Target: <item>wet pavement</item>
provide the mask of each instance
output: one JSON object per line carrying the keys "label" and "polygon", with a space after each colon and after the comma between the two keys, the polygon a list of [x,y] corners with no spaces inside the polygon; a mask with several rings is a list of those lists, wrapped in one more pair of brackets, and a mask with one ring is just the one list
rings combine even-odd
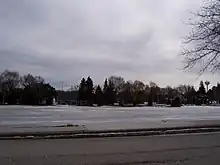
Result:
{"label": "wet pavement", "polygon": [[219,155],[220,151],[220,140],[219,142],[220,134],[218,133],[211,134],[202,134],[186,135],[164,136],[136,137],[99,138],[83,139],[54,139],[44,140],[40,139],[30,140],[4,140],[0,141],[1,150],[0,151],[0,164],[3,165],[67,165],[220,165],[220,159]]}

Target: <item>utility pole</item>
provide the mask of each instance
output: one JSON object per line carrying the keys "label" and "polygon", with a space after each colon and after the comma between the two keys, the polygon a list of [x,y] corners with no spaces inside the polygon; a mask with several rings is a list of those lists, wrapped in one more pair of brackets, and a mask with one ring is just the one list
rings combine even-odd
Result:
{"label": "utility pole", "polygon": [[62,87],[62,91],[64,91],[64,82],[61,82]]}
{"label": "utility pole", "polygon": [[5,95],[3,91],[3,99],[2,102],[4,106],[5,103]]}

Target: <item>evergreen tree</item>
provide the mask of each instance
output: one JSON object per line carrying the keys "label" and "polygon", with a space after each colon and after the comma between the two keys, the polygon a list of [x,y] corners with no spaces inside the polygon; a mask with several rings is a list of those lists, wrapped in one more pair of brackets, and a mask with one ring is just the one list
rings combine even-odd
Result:
{"label": "evergreen tree", "polygon": [[78,97],[79,105],[81,101],[85,101],[86,99],[86,83],[85,78],[82,78],[79,88],[78,93]]}
{"label": "evergreen tree", "polygon": [[202,82],[201,80],[200,85],[198,92],[200,95],[205,95],[206,93],[206,92],[203,81]]}
{"label": "evergreen tree", "polygon": [[89,76],[86,81],[86,96],[87,104],[91,106],[92,105],[94,100],[93,89],[93,82],[90,76]]}
{"label": "evergreen tree", "polygon": [[104,100],[104,104],[108,104],[108,103],[107,97],[108,99],[107,95],[108,83],[107,77],[104,82],[103,93]]}
{"label": "evergreen tree", "polygon": [[103,92],[104,90],[105,92],[108,87],[108,82],[107,77],[104,82]]}
{"label": "evergreen tree", "polygon": [[102,106],[104,104],[103,102],[104,96],[103,98],[104,95],[102,90],[100,86],[98,85],[95,92],[95,102],[98,106]]}
{"label": "evergreen tree", "polygon": [[107,106],[108,105],[113,105],[116,101],[116,93],[114,89],[114,85],[110,80],[108,86],[104,92],[104,94]]}

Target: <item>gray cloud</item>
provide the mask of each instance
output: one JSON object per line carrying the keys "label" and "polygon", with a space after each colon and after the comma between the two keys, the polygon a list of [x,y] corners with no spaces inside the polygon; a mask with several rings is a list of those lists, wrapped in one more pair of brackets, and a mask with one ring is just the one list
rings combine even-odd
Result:
{"label": "gray cloud", "polygon": [[181,42],[181,37],[188,34],[190,29],[182,23],[189,17],[189,11],[198,9],[204,0],[194,0],[193,2],[189,0],[129,0],[87,0],[83,1],[59,0],[20,0],[19,2],[12,0],[0,1],[0,69],[2,70],[6,68],[20,71],[23,74],[30,72],[37,75],[41,75],[49,81],[54,82],[64,81],[68,84],[77,84],[83,76],[92,76],[96,83],[102,83],[105,77],[112,75],[120,75],[130,80],[139,79],[147,82],[152,80],[161,85],[176,85],[182,83],[195,83],[203,78],[209,78],[214,81],[218,79],[207,74],[197,80],[195,73],[182,71],[181,57],[178,56]]}

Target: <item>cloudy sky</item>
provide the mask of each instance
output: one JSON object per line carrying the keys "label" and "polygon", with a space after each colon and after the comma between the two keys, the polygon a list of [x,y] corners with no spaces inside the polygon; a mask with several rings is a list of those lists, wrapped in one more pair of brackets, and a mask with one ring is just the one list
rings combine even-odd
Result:
{"label": "cloudy sky", "polygon": [[17,0],[0,0],[0,70],[9,69],[18,71],[22,74],[29,73],[42,76],[47,80],[59,87],[59,82],[65,82],[66,85],[73,84],[77,84],[83,76],[90,76],[94,79],[95,83],[102,83],[105,77],[113,75],[119,75],[128,80],[141,80],[145,82],[154,81],[160,86],[171,85],[177,85],[181,83],[193,84],[197,84],[200,79],[204,80],[209,79],[214,85],[219,79],[218,75],[206,74],[198,78],[195,71],[182,71],[182,59],[179,55],[182,38],[190,32],[191,28],[184,24],[188,19],[190,15],[190,11],[197,11],[202,4],[203,0]]}

